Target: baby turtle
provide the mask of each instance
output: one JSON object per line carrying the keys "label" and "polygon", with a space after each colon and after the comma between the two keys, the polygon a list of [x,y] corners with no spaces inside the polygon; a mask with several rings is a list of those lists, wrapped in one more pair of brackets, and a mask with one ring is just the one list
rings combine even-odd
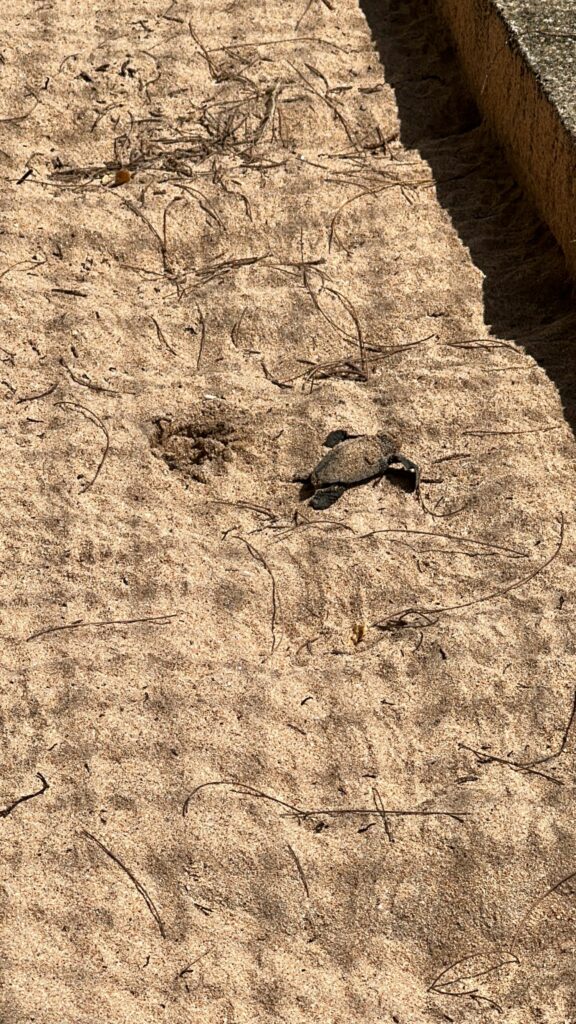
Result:
{"label": "baby turtle", "polygon": [[414,483],[413,490],[417,490],[419,483],[419,469],[417,465],[398,452],[395,442],[387,435],[383,433],[372,435],[352,435],[343,429],[330,432],[323,445],[330,449],[308,476],[299,479],[313,491],[309,506],[318,510],[326,509],[336,502],[348,488],[356,486],[382,476],[395,464],[402,466],[404,470],[412,474]]}

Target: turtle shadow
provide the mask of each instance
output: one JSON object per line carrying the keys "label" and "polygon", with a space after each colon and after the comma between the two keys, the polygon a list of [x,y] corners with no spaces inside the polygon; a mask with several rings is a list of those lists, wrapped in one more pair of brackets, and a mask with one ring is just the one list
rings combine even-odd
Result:
{"label": "turtle shadow", "polygon": [[305,501],[312,497],[314,493],[314,488],[311,483],[309,479],[304,481],[296,480],[295,482],[301,483],[300,489],[298,493],[298,498],[300,502]]}
{"label": "turtle shadow", "polygon": [[576,422],[576,348],[573,343],[576,326],[574,291],[560,247],[516,182],[502,152],[493,139],[465,85],[447,28],[441,23],[430,0],[359,0],[385,70],[386,80],[394,90],[400,118],[400,138],[404,146],[417,152],[428,162],[435,179],[437,196],[483,277],[485,322],[496,336],[519,344],[539,363],[559,389],[566,419],[573,429]]}

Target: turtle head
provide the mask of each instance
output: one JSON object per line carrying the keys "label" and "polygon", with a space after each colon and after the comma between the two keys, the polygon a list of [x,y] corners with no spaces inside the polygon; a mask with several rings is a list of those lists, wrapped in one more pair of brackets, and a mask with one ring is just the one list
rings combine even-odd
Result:
{"label": "turtle head", "polygon": [[386,460],[387,466],[386,470],[387,474],[392,474],[402,489],[411,492],[418,492],[420,484],[420,470],[418,465],[395,450],[392,454],[388,455]]}

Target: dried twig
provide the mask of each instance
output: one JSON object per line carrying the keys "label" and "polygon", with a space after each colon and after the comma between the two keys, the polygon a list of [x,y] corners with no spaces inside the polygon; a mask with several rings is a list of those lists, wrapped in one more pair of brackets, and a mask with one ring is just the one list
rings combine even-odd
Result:
{"label": "dried twig", "polygon": [[352,130],[340,110],[336,102],[329,98],[327,94],[321,92],[314,88],[303,73],[291,62],[287,60],[287,63],[304,83],[308,90],[314,95],[321,99],[329,108],[342,126],[352,146],[355,150],[361,151],[361,147]]}
{"label": "dried twig", "polygon": [[229,258],[217,263],[211,264],[198,268],[193,272],[203,285],[219,276],[224,276],[235,270],[239,269],[246,266],[251,266],[268,258],[271,253],[267,253],[261,256],[255,256],[235,259]]}
{"label": "dried twig", "polygon": [[15,263],[10,265],[1,272],[0,273],[0,280],[2,279],[14,270],[20,267],[26,268],[26,272],[42,265],[48,261],[44,258],[42,261],[34,259],[26,259],[18,261]]}
{"label": "dried twig", "polygon": [[541,758],[529,762],[529,767],[539,764],[545,763],[562,755],[566,747],[570,732],[576,716],[576,690],[573,697],[572,707],[569,719],[563,734],[559,748],[556,752]]}
{"label": "dried twig", "polygon": [[486,350],[503,349],[508,349],[519,355],[521,354],[519,350],[515,345],[486,338],[487,339],[474,339],[464,340],[460,342],[446,342],[444,347],[457,348],[461,348],[471,350],[482,349]]}
{"label": "dried twig", "polygon": [[119,102],[111,104],[98,113],[90,129],[90,133],[94,132],[100,121],[109,113],[113,110],[120,108],[124,106],[124,104]]}
{"label": "dried twig", "polygon": [[479,437],[480,436],[509,436],[549,432],[561,429],[561,425],[557,425],[548,427],[508,431],[502,430],[466,430],[461,432],[462,435]]}
{"label": "dried twig", "polygon": [[80,488],[80,493],[86,492],[96,481],[100,473],[109,450],[110,444],[110,436],[108,430],[99,416],[91,410],[80,404],[72,401],[63,401],[57,404],[63,408],[71,408],[77,411],[87,419],[101,429],[105,438],[105,443],[103,451],[95,472],[92,478]]}
{"label": "dried twig", "polygon": [[440,464],[445,462],[464,459],[468,459],[472,457],[470,453],[456,452],[436,459],[432,460],[433,464]]}
{"label": "dried twig", "polygon": [[272,46],[306,42],[314,42],[331,47],[336,50],[343,53],[350,53],[350,48],[340,46],[331,40],[315,36],[307,36],[299,35],[297,36],[275,39],[271,39],[259,40],[251,42],[235,43],[208,49],[206,53],[212,53],[244,49],[256,49],[262,46]]}
{"label": "dried twig", "polygon": [[37,777],[41,782],[41,789],[38,790],[32,793],[21,796],[5,807],[0,810],[0,818],[6,818],[18,806],[22,803],[29,800],[42,795],[49,789],[49,784],[42,774],[38,772]]}
{"label": "dried twig", "polygon": [[183,183],[177,179],[168,179],[168,182],[175,184],[183,191],[197,199],[199,205],[209,218],[213,220],[222,230],[226,230],[225,225],[220,217],[206,196],[199,189],[195,188],[188,184]]}
{"label": "dried twig", "polygon": [[140,623],[156,622],[160,625],[164,625],[169,620],[177,616],[178,612],[169,614],[154,616],[148,616],[135,618],[92,621],[76,620],[71,623],[58,626],[45,628],[34,633],[26,637],[26,642],[57,632],[82,628],[95,628],[104,627],[112,625],[128,625]]}
{"label": "dried twig", "polygon": [[[462,996],[468,996],[477,1001],[483,1001],[500,1010],[501,1008],[492,1000],[487,997],[479,995],[477,988],[458,991],[451,990],[450,986],[459,985],[488,976],[495,971],[511,964],[516,964],[520,962],[517,956],[510,950],[497,950],[482,951],[466,955],[452,963],[442,970],[428,987],[427,991],[442,995],[455,997]],[[489,962],[491,957],[497,957],[496,962],[483,969],[467,974],[463,973],[451,979],[446,977],[454,969],[475,960]]]}
{"label": "dried twig", "polygon": [[183,804],[182,812],[184,817],[187,815],[191,801],[198,793],[204,789],[214,787],[227,786],[234,787],[233,792],[243,795],[251,795],[268,800],[283,807],[298,813],[298,808],[271,795],[265,793],[251,786],[230,780],[217,780],[204,783],[197,786],[190,792]]}
{"label": "dried twig", "polygon": [[365,189],[356,195],[347,200],[336,210],[331,219],[329,228],[328,243],[329,252],[333,244],[336,240],[344,250],[348,251],[337,235],[336,228],[341,215],[346,208],[358,200],[367,196],[374,196],[393,188],[412,187],[414,188],[425,185],[430,186],[434,184],[433,179],[423,179],[412,182],[402,181],[399,180],[379,186],[376,188]]}
{"label": "dried twig", "polygon": [[260,363],[262,368],[265,378],[273,384],[281,389],[292,389],[293,385],[290,381],[300,379],[302,375],[298,375],[295,377],[288,380],[281,380],[277,378],[272,374],[263,359]]}
{"label": "dried twig", "polygon": [[[330,808],[321,808],[319,809],[301,810],[296,813],[292,812],[294,815],[303,819],[315,817],[374,816],[375,812],[374,808],[348,808],[344,809]],[[421,811],[415,810],[396,810],[386,809],[386,816],[405,817],[447,817],[462,823],[465,816],[467,816],[468,812],[430,811],[426,810]]]}
{"label": "dried twig", "polygon": [[171,346],[157,320],[152,316],[150,316],[150,319],[154,325],[157,335],[158,339],[173,355],[177,356],[178,354],[175,349]]}
{"label": "dried twig", "polygon": [[143,222],[153,236],[158,246],[160,253],[164,270],[167,274],[172,275],[172,270],[169,263],[165,246],[165,241],[149,219],[137,205],[130,200],[120,195],[119,197],[124,206],[129,210]]}
{"label": "dried twig", "polygon": [[422,508],[425,513],[431,515],[434,519],[447,518],[451,518],[469,509],[471,505],[471,501],[465,502],[464,504],[440,513],[436,511],[437,507],[441,504],[444,498],[440,498],[435,504],[434,509],[427,506],[421,494],[419,494],[419,500]]}
{"label": "dried twig", "polygon": [[113,395],[118,395],[119,392],[101,385],[95,384],[90,381],[78,377],[64,359],[60,358],[60,364],[67,372],[72,380],[79,385],[83,386],[95,392]]}
{"label": "dried twig", "polygon": [[217,505],[228,506],[248,510],[264,516],[272,521],[276,521],[278,516],[267,507],[257,505],[254,503],[244,500],[232,501],[220,499],[215,499],[211,502]]}
{"label": "dried twig", "polygon": [[[228,186],[223,174],[220,173],[217,179],[215,178],[227,194],[240,199],[243,204],[246,216],[251,221],[253,221],[253,215],[250,201],[246,195],[239,189],[233,189]],[[218,219],[221,227],[225,228],[219,217]],[[210,212],[208,208],[206,208],[206,212]]]}
{"label": "dried twig", "polygon": [[297,31],[302,23],[315,0],[308,0],[308,1],[302,13],[296,22],[294,27],[296,31]]}
{"label": "dried twig", "polygon": [[518,941],[520,933],[529,918],[537,907],[541,905],[548,897],[558,891],[564,885],[576,878],[576,871],[573,871],[551,887],[542,895],[533,902],[521,919],[515,930],[510,947],[512,952]]}
{"label": "dried twig", "polygon": [[199,372],[203,354],[206,336],[206,326],[204,314],[200,306],[196,303],[198,311],[201,332],[196,364],[196,368]]}
{"label": "dried twig", "polygon": [[[357,313],[351,301],[334,287],[326,285],[322,276],[322,287],[319,293],[325,292],[332,295],[338,300],[353,322],[355,329],[355,335],[346,330],[323,309],[318,300],[318,294],[314,291],[311,281],[311,272],[308,265],[303,264],[303,274],[305,287],[315,307],[322,317],[341,335],[346,339],[354,341],[358,344],[361,372],[366,375],[366,358],[363,334]],[[317,274],[321,272],[313,268]]]}
{"label": "dried twig", "polygon": [[55,382],[46,390],[40,393],[34,394],[28,396],[24,396],[16,400],[16,404],[25,403],[34,401],[39,400],[52,394],[56,390],[58,386],[58,382]]}
{"label": "dried twig", "polygon": [[[226,786],[232,787],[232,792],[238,795],[251,796],[270,801],[286,809],[286,815],[298,818],[300,820],[317,817],[373,816],[377,813],[381,817],[381,812],[371,808],[356,808],[336,809],[332,808],[310,809],[303,809],[288,803],[246,784],[225,780],[219,780],[204,783],[194,788],[187,797],[183,805],[183,816],[187,815],[191,801],[196,794],[207,787]],[[462,823],[468,812],[460,812],[421,810],[394,810],[386,809],[386,816],[409,817],[447,817]]]}
{"label": "dried twig", "polygon": [[551,754],[528,762],[518,762],[506,759],[477,750],[461,743],[459,746],[472,752],[480,759],[487,762],[491,761],[504,764],[515,770],[540,776],[559,785],[565,784],[560,779],[538,770],[534,766],[546,763],[560,756],[564,753],[572,726],[576,717],[576,690],[573,697],[572,707],[568,722],[565,728],[558,750]]}
{"label": "dried twig", "polygon": [[373,788],[373,798],[375,807],[382,820],[385,832],[391,845],[395,841],[391,831],[389,823],[387,819],[387,814],[379,791],[375,788]]}
{"label": "dried twig", "polygon": [[288,850],[294,862],[308,900],[310,897],[309,886],[300,861],[297,855],[289,843],[287,846]]}
{"label": "dried twig", "polygon": [[517,558],[524,557],[528,557],[527,552],[493,543],[480,540],[470,537],[450,533],[402,528],[380,528],[358,536],[357,539],[366,539],[378,534],[390,534],[430,536],[430,537],[454,540],[503,552]]}
{"label": "dried twig", "polygon": [[[425,608],[411,607],[371,624],[373,627],[383,630],[388,630],[398,628],[415,628],[415,624],[407,621],[406,616],[413,615],[426,618],[432,615],[438,615],[475,606],[482,603],[497,599],[525,585],[542,572],[556,559],[562,547],[564,538],[564,517],[561,512],[559,519],[560,527],[558,542],[553,552],[541,565],[525,576],[511,584],[493,591],[481,597],[449,606],[444,606],[433,608]],[[422,623],[418,623],[417,628],[422,628]],[[432,624],[426,621],[426,625]]]}
{"label": "dried twig", "polygon": [[239,318],[233,325],[231,331],[231,337],[232,343],[235,348],[239,348],[240,332],[241,326],[248,308],[249,307],[244,307],[241,313]]}
{"label": "dried twig", "polygon": [[193,29],[191,21],[189,21],[188,24],[189,32],[191,37],[196,44],[208,67],[210,74],[216,81],[220,81],[220,72],[211,58],[210,54]]}
{"label": "dried twig", "polygon": [[88,293],[74,288],[59,287],[55,287],[51,289],[52,293],[58,294],[62,294],[77,297],[88,297]]}
{"label": "dried twig", "polygon": [[0,358],[0,362],[13,366],[15,365],[15,354],[10,352],[2,346],[0,346],[0,352],[2,353],[2,357]]}
{"label": "dried twig", "polygon": [[268,575],[271,581],[271,600],[272,604],[271,621],[271,633],[272,637],[271,650],[272,655],[275,651],[279,642],[276,635],[276,628],[278,612],[278,597],[276,581],[273,573],[263,555],[251,544],[244,538],[238,535],[237,539],[241,541],[246,547],[251,555],[264,569]]}
{"label": "dried twig", "polygon": [[166,937],[164,926],[159,913],[153,901],[143,885],[138,880],[129,868],[107,847],[95,836],[86,829],[82,829],[82,833],[99,847],[129,878],[143,899],[155,922],[162,938]]}
{"label": "dried twig", "polygon": [[[163,256],[166,265],[167,260],[168,244],[167,236],[168,220],[168,214],[172,207],[181,202],[185,201],[183,196],[180,195],[173,198],[164,208],[162,222],[162,246]],[[172,273],[171,268],[167,272]]]}
{"label": "dried twig", "polygon": [[430,340],[438,337],[434,332],[422,338],[405,344],[388,346],[366,345],[366,350],[371,353],[377,353],[370,358],[373,363],[380,363],[406,351],[412,350]]}
{"label": "dried twig", "polygon": [[530,764],[526,764],[497,756],[471,747],[463,743],[459,743],[459,748],[474,753],[479,760],[484,763],[493,762],[506,765],[515,771],[520,771],[539,776],[558,785],[564,785],[562,781],[550,775],[532,768]]}
{"label": "dried twig", "polygon": [[19,123],[25,120],[31,115],[38,105],[39,101],[36,96],[31,93],[27,95],[32,95],[35,101],[34,105],[32,106],[30,110],[21,115],[8,117],[4,118],[0,118],[0,124]]}
{"label": "dried twig", "polygon": [[193,967],[212,951],[214,947],[210,947],[197,957],[189,964],[177,973],[177,978],[183,978],[192,971]]}

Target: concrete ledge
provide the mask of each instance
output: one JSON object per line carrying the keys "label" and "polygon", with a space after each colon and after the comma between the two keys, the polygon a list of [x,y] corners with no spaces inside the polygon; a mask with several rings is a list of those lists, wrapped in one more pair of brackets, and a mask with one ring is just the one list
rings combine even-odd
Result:
{"label": "concrete ledge", "polygon": [[466,78],[480,110],[497,137],[519,182],[532,199],[564,251],[570,273],[576,277],[576,11],[574,0],[475,0],[435,0],[440,14],[450,29]]}

